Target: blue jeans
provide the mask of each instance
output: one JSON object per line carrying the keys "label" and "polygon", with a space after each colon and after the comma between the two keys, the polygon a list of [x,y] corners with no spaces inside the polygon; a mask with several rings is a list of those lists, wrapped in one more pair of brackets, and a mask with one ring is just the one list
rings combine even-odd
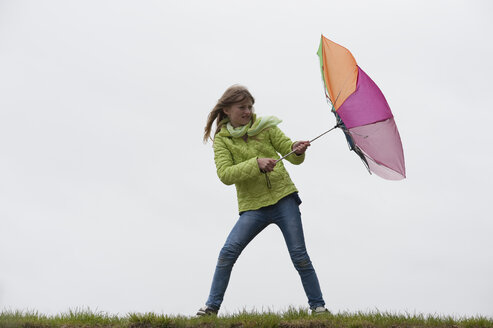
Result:
{"label": "blue jeans", "polygon": [[309,308],[314,308],[325,305],[322,295],[317,276],[306,250],[299,206],[301,201],[296,192],[283,198],[273,205],[254,210],[242,212],[237,222],[230,233],[219,255],[208,300],[205,305],[218,310],[220,308],[230,277],[233,266],[242,251],[252,239],[271,223],[275,223],[282,231],[292,261],[301,278],[302,284],[308,298]]}

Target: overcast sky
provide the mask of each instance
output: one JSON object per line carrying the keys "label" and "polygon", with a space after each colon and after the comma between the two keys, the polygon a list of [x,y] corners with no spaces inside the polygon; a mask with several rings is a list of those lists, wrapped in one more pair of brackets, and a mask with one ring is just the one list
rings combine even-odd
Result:
{"label": "overcast sky", "polygon": [[[36,310],[49,315],[81,307],[122,315],[139,312],[193,315],[206,301],[219,251],[238,216],[235,188],[223,185],[216,176],[211,145],[201,143],[206,117],[225,89],[236,82],[247,86],[256,99],[257,115],[274,115],[284,120],[279,127],[294,140],[311,139],[335,124],[325,99],[316,52],[321,34],[349,49],[365,72],[379,85],[392,109],[403,142],[408,179],[396,182],[369,175],[355,153],[349,152],[342,131],[334,131],[313,143],[302,166],[286,165],[303,201],[301,208],[308,251],[316,269],[328,309],[334,312],[375,310],[432,314],[493,316],[493,223],[491,218],[493,147],[491,92],[493,8],[491,1],[225,1],[0,1],[0,310]],[[250,309],[283,311],[289,306],[308,307],[305,295],[278,228],[271,225],[247,247],[236,263],[221,313]]]}

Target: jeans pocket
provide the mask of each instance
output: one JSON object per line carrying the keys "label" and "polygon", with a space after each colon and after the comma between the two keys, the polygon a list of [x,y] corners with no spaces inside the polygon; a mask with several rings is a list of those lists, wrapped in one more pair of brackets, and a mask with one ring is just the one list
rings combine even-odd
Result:
{"label": "jeans pocket", "polygon": [[302,203],[302,201],[298,194],[298,192],[294,192],[292,195],[292,196],[296,202],[298,206]]}

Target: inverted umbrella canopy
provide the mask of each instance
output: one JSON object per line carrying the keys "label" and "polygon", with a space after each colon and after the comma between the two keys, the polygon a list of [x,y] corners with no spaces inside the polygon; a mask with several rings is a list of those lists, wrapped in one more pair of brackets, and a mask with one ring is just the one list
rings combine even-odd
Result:
{"label": "inverted umbrella canopy", "polygon": [[384,96],[378,87],[371,79],[357,64],[353,56],[347,49],[328,39],[322,35],[318,53],[326,96],[332,107],[332,111],[336,116],[338,125],[344,132],[351,150],[357,153],[370,171],[383,178],[391,180],[405,179],[405,165],[402,145],[399,133],[389,106]]}

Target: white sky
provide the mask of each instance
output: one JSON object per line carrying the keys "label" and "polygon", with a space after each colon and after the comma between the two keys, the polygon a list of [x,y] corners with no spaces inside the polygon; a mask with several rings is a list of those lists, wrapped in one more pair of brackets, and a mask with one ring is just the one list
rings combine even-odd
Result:
{"label": "white sky", "polygon": [[[218,253],[237,218],[235,187],[223,185],[216,176],[211,145],[203,145],[201,140],[207,114],[227,87],[237,82],[246,85],[255,96],[258,115],[276,115],[285,121],[279,126],[293,139],[310,139],[335,124],[325,101],[316,53],[321,33],[348,48],[361,66],[381,88],[393,111],[404,146],[408,178],[397,183],[370,176],[354,153],[349,152],[341,131],[334,132],[313,143],[302,166],[286,165],[304,201],[301,207],[308,250],[316,269],[328,308],[333,312],[371,310],[452,315],[493,315],[493,223],[490,215],[493,156],[491,89],[493,5],[487,1],[110,1],[0,1],[0,309],[37,310],[48,315],[81,307],[123,315],[131,311],[191,315],[206,301]],[[285,310],[289,306],[308,306],[302,287],[277,226],[270,226],[247,247],[235,266],[223,306],[224,313],[245,309]]]}

